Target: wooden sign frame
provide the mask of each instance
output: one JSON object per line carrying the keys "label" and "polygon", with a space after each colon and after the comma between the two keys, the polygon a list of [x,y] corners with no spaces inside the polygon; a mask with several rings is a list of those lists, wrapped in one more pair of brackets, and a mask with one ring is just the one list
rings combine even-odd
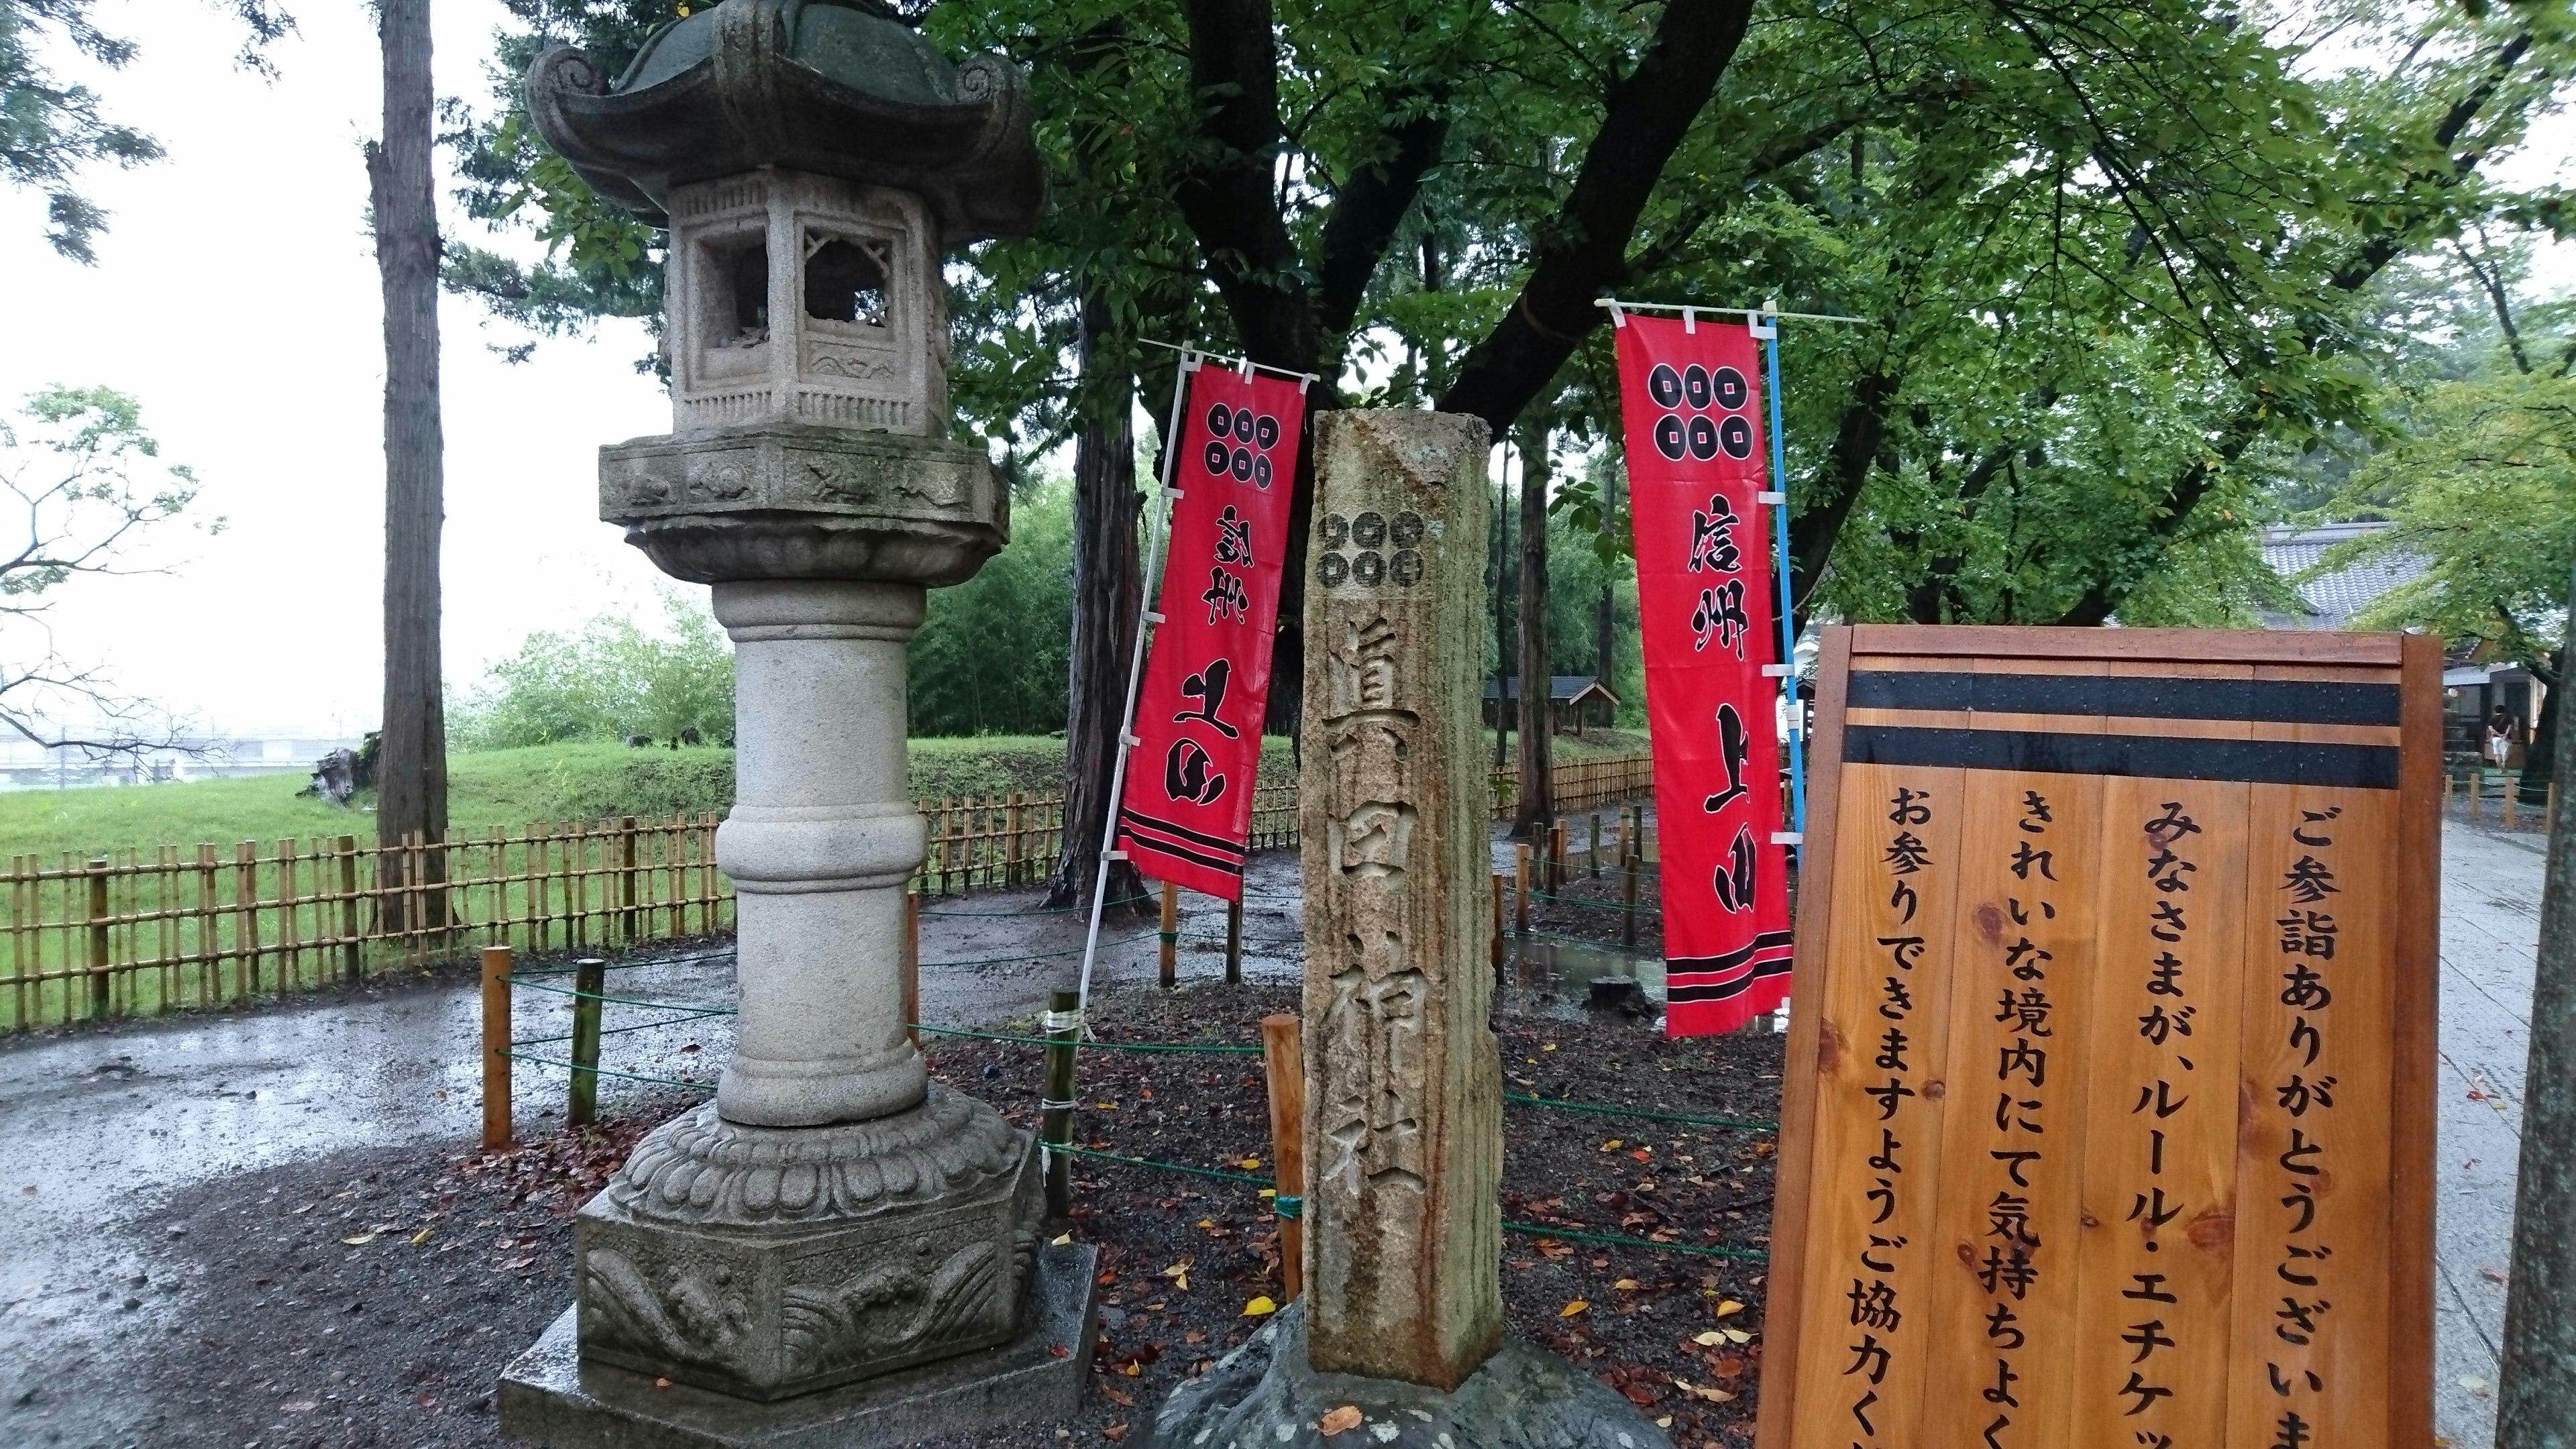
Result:
{"label": "wooden sign frame", "polygon": [[[1822,633],[1757,1449],[2417,1449],[2431,1442],[2441,651],[2429,636],[2319,633],[1861,625]],[[2065,910],[2005,874],[2030,844],[2069,860]],[[2013,990],[2059,993],[2053,1026],[2014,1016]],[[2192,1005],[2201,1030],[2187,1041],[2136,1008],[2155,1014]],[[2063,1063],[2043,1087],[2034,1053],[2051,1047]],[[1919,935],[1889,923],[1929,901]]]}

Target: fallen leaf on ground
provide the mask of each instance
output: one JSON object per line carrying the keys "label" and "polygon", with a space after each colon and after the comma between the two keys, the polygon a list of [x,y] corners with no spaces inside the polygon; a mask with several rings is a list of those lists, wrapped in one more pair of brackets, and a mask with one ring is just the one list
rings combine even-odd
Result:
{"label": "fallen leaf on ground", "polygon": [[1639,1291],[1641,1284],[1635,1279],[1623,1278],[1616,1281],[1613,1286],[1615,1290],[1632,1292]]}
{"label": "fallen leaf on ground", "polygon": [[1205,1333],[1197,1330],[1190,1330],[1183,1335],[1185,1344],[1197,1345],[1204,1342],[1206,1338]]}
{"label": "fallen leaf on ground", "polygon": [[1051,1240],[1051,1245],[1058,1246],[1066,1246],[1072,1243],[1072,1234],[1068,1231]]}
{"label": "fallen leaf on ground", "polygon": [[1723,1341],[1724,1336],[1720,1331],[1712,1329],[1698,1334],[1694,1336],[1693,1342],[1701,1346],[1714,1346]]}
{"label": "fallen leaf on ground", "polygon": [[1247,1157],[1241,1161],[1242,1168],[1247,1171],[1258,1170],[1262,1165],[1261,1160],[1256,1157]]}
{"label": "fallen leaf on ground", "polygon": [[343,1245],[356,1246],[361,1246],[372,1242],[376,1235],[372,1232],[364,1234],[348,1237],[342,1239]]}
{"label": "fallen leaf on ground", "polygon": [[1651,1148],[1641,1147],[1632,1151],[1628,1154],[1631,1158],[1640,1162],[1646,1162],[1651,1160]]}
{"label": "fallen leaf on ground", "polygon": [[1123,1440],[1128,1432],[1129,1426],[1124,1422],[1104,1427],[1102,1433],[1104,1438],[1114,1442]]}
{"label": "fallen leaf on ground", "polygon": [[1319,1432],[1327,1438],[1360,1426],[1363,1416],[1356,1405],[1344,1405],[1327,1412],[1319,1422]]}
{"label": "fallen leaf on ground", "polygon": [[1750,1343],[1753,1336],[1750,1332],[1732,1328],[1719,1330],[1729,1342],[1739,1345]]}
{"label": "fallen leaf on ground", "polygon": [[1607,1152],[1619,1150],[1624,1144],[1622,1139],[1613,1138],[1604,1142],[1600,1150]]}
{"label": "fallen leaf on ground", "polygon": [[1743,1310],[1745,1305],[1738,1301],[1730,1299],[1722,1300],[1715,1311],[1717,1316],[1721,1318],[1730,1316]]}
{"label": "fallen leaf on ground", "polygon": [[1113,1402],[1125,1407],[1133,1407],[1135,1399],[1112,1386],[1103,1384],[1101,1388],[1102,1396]]}
{"label": "fallen leaf on ground", "polygon": [[1253,1297],[1246,1305],[1240,1316],[1251,1317],[1268,1315],[1276,1312],[1277,1306],[1273,1299],[1265,1295]]}
{"label": "fallen leaf on ground", "polygon": [[1737,1396],[1730,1392],[1710,1386],[1695,1385],[1676,1378],[1673,1382],[1675,1388],[1692,1397],[1714,1403],[1730,1402]]}
{"label": "fallen leaf on ground", "polygon": [[1589,1306],[1588,1301],[1581,1299],[1576,1299],[1566,1304],[1560,1311],[1560,1318],[1576,1316],[1586,1311]]}
{"label": "fallen leaf on ground", "polygon": [[430,1235],[431,1229],[423,1228],[410,1239],[411,1245],[418,1246],[425,1242]]}
{"label": "fallen leaf on ground", "polygon": [[536,1260],[533,1254],[513,1259],[503,1265],[504,1271],[520,1271],[534,1264]]}
{"label": "fallen leaf on ground", "polygon": [[1543,1052],[1552,1052],[1558,1049],[1556,1042],[1543,1043],[1540,1049]]}

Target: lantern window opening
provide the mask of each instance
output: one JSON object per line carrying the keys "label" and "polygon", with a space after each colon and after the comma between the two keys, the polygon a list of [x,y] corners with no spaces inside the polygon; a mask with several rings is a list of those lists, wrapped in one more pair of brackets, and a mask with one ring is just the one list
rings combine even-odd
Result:
{"label": "lantern window opening", "polygon": [[888,325],[888,287],[892,269],[892,246],[884,239],[809,230],[805,233],[803,290],[805,313],[812,320],[881,329]]}
{"label": "lantern window opening", "polygon": [[707,345],[719,349],[751,348],[766,344],[770,333],[769,296],[769,263],[766,239],[760,232],[708,239],[702,247],[708,278],[705,314],[709,322]]}

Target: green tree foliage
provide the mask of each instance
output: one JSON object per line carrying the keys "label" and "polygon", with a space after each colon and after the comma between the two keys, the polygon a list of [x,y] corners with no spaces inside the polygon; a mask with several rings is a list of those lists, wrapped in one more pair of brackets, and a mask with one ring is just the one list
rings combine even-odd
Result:
{"label": "green tree foliage", "polygon": [[[953,273],[958,405],[975,428],[1030,453],[1066,435],[1071,316],[1081,295],[1106,299],[1121,337],[1189,338],[1325,375],[1316,404],[1435,405],[1508,425],[1535,402],[1575,441],[1616,447],[1615,376],[1602,294],[1850,314],[1864,326],[1789,325],[1785,345],[1795,592],[1802,612],[1935,621],[2201,623],[2239,621],[2268,585],[2251,546],[2269,488],[2322,436],[2373,428],[2385,350],[2367,297],[2382,272],[2483,220],[2560,225],[2556,195],[2506,195],[2482,174],[2549,107],[2576,51],[2576,22],[2562,5],[2391,9],[2354,0],[2259,14],[2213,0],[1753,9],[1737,0],[1612,7],[1572,0],[1384,6],[1345,0],[1012,0],[929,9],[921,25],[942,48],[1002,48],[1031,68],[1054,205],[1038,237],[979,248]],[[648,276],[656,240],[555,173],[515,115],[515,75],[540,41],[577,40],[617,67],[664,12],[653,0],[528,0],[529,29],[503,41],[501,107],[463,133],[486,216],[514,215],[554,243],[565,296]],[[2358,60],[2330,69],[2310,52],[2310,32]],[[1158,407],[1161,389],[1142,350],[1130,354]]]}
{"label": "green tree foliage", "polygon": [[734,695],[731,647],[703,601],[674,591],[663,594],[665,632],[648,632],[623,615],[600,615],[575,634],[545,631],[529,634],[517,652],[491,666],[487,683],[452,707],[451,742],[459,750],[490,750],[579,741],[612,741],[642,735],[668,744],[693,730],[708,744],[733,739]]}
{"label": "green tree foliage", "polygon": [[[131,167],[161,157],[162,147],[151,136],[108,119],[99,94],[88,86],[62,81],[41,51],[58,44],[104,69],[121,69],[139,52],[135,41],[103,32],[94,19],[92,0],[0,0],[0,183],[41,192],[47,200],[48,242],[64,257],[86,264],[94,262],[94,237],[105,228],[106,213],[79,192],[77,174],[94,163]],[[267,72],[262,47],[294,28],[292,19],[268,0],[222,0],[247,28],[249,36],[236,62],[247,68]]]}
{"label": "green tree foliage", "polygon": [[910,730],[915,736],[1045,734],[1064,729],[1069,649],[1071,544],[1071,487],[1065,479],[1048,479],[1014,501],[1011,544],[965,584],[930,591],[927,619],[909,649]]}
{"label": "green tree foliage", "polygon": [[[179,517],[198,495],[197,479],[186,466],[161,461],[158,443],[144,427],[137,399],[107,387],[54,387],[33,394],[14,418],[0,418],[0,483],[12,523],[0,542],[0,730],[45,744],[68,743],[105,755],[152,747],[166,731],[144,728],[156,710],[113,693],[98,667],[67,660],[55,651],[45,615],[63,587],[82,577],[108,577],[136,571],[129,551],[147,534]],[[56,720],[68,708],[89,715],[100,724],[85,738],[71,738]],[[203,524],[208,532],[221,531],[221,518]]]}

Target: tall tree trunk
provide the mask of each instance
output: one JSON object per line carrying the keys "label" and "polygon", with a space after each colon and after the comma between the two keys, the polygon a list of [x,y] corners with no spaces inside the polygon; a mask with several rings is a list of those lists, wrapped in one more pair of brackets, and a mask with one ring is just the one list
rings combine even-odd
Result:
{"label": "tall tree trunk", "polygon": [[1554,821],[1550,751],[1552,735],[1552,663],[1548,646],[1547,529],[1546,509],[1551,460],[1548,425],[1532,420],[1521,428],[1523,463],[1519,514],[1522,534],[1519,558],[1519,660],[1521,719],[1518,798],[1514,835],[1538,841]]}
{"label": "tall tree trunk", "polygon": [[[386,473],[383,720],[377,769],[379,843],[397,847],[413,834],[433,844],[444,839],[448,809],[443,710],[440,558],[443,500],[437,288],[440,254],[432,178],[433,94],[430,0],[381,0],[379,12],[383,75],[383,138],[366,149],[382,297],[386,360],[384,431]],[[434,928],[446,924],[444,892],[384,895],[384,923],[395,928]],[[417,856],[395,854],[388,884],[421,887],[444,881],[444,852],[432,849]]]}
{"label": "tall tree trunk", "polygon": [[[2548,850],[2532,999],[2514,1224],[2495,1440],[2498,1449],[2566,1449],[2576,1420],[2576,791],[2564,792],[2548,828]],[[2558,748],[2576,749],[2568,736],[2576,719],[2560,713]],[[2576,651],[2576,620],[2570,620],[2570,645],[2559,652],[2562,661]]]}
{"label": "tall tree trunk", "polygon": [[[1045,901],[1050,908],[1087,907],[1093,892],[1104,831],[1116,804],[1111,791],[1143,592],[1137,535],[1141,501],[1135,481],[1132,379],[1121,364],[1114,366],[1102,355],[1102,336],[1113,323],[1106,298],[1084,297],[1079,338],[1081,423],[1076,440],[1065,814],[1060,858]],[[1134,902],[1144,895],[1141,877],[1131,863],[1112,861],[1106,898]]]}
{"label": "tall tree trunk", "polygon": [[2539,717],[2526,751],[2525,762],[2517,784],[2521,805],[2545,805],[2548,789],[2554,779],[2562,698],[2561,685],[2566,675],[2567,651],[2563,648],[2550,654],[2546,672],[2536,667],[2530,670],[2540,681],[2544,691]]}
{"label": "tall tree trunk", "polygon": [[[1614,692],[1618,689],[1615,663],[1616,622],[1615,617],[1615,585],[1613,576],[1605,575],[1596,606],[1594,674],[1604,689]],[[1619,526],[1620,485],[1623,470],[1613,465],[1604,471],[1602,525],[1605,530],[1616,530]]]}
{"label": "tall tree trunk", "polygon": [[1507,471],[1498,484],[1498,505],[1492,509],[1495,532],[1490,594],[1492,601],[1495,636],[1495,728],[1493,766],[1498,771],[1508,759],[1508,742],[1517,707],[1512,697],[1511,682],[1516,665],[1509,606],[1515,566],[1511,549],[1511,496]]}

